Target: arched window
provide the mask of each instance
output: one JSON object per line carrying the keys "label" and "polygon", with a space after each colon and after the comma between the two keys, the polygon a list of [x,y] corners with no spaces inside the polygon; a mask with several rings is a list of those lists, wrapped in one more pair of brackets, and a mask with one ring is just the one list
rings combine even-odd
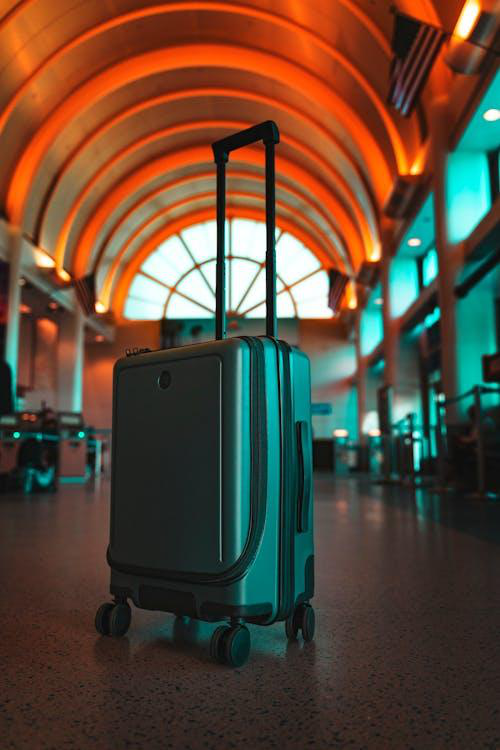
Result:
{"label": "arched window", "polygon": [[[144,262],[132,282],[123,315],[129,319],[159,319],[163,317],[176,319],[213,317],[215,312],[216,224],[214,220],[191,226],[166,240]],[[279,318],[331,318],[333,313],[327,306],[328,276],[313,253],[292,235],[277,229],[276,238],[277,272],[277,313]],[[226,234],[228,247],[226,273],[228,315],[261,318],[265,317],[265,269],[264,262],[266,229],[264,223],[236,218],[227,221]]]}

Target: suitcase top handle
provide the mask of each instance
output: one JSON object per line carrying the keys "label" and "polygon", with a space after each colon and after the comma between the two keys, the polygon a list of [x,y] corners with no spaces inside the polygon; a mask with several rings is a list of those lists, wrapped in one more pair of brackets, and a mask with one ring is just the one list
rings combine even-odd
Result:
{"label": "suitcase top handle", "polygon": [[265,147],[266,230],[266,336],[277,337],[276,294],[275,214],[275,144],[279,143],[279,129],[274,121],[266,121],[213,143],[212,147],[217,168],[217,257],[216,280],[216,339],[226,338],[225,275],[225,231],[226,195],[225,168],[231,151],[263,140]]}

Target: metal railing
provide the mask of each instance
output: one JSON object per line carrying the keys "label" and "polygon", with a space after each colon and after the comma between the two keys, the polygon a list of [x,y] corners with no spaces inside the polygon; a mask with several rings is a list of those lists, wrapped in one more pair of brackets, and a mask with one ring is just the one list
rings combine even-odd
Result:
{"label": "metal railing", "polygon": [[[500,387],[496,386],[477,385],[464,393],[457,396],[445,399],[442,394],[436,394],[438,430],[438,466],[439,490],[446,491],[450,489],[449,482],[450,467],[453,459],[450,450],[449,421],[446,409],[471,398],[474,409],[472,425],[475,436],[475,440],[470,443],[475,460],[476,482],[476,489],[473,495],[479,498],[497,497],[497,493],[488,488],[487,463],[488,455],[484,421],[485,410],[482,398],[487,395],[493,395],[500,396]],[[497,457],[500,467],[500,445],[497,450]]]}

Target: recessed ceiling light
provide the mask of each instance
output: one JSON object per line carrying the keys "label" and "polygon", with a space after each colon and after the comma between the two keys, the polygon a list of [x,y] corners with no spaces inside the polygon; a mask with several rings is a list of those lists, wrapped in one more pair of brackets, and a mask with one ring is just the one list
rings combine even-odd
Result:
{"label": "recessed ceiling light", "polygon": [[374,300],[374,304],[379,306],[383,305],[383,298],[379,297]]}
{"label": "recessed ceiling light", "polygon": [[63,282],[68,283],[71,281],[71,275],[63,268],[57,268],[57,274],[58,276]]}
{"label": "recessed ceiling light", "polygon": [[347,430],[345,429],[336,429],[333,431],[333,435],[336,437],[338,437],[343,438],[348,437],[349,434]]}
{"label": "recessed ceiling light", "polygon": [[500,118],[500,109],[496,108],[490,108],[483,113],[483,119],[488,122],[495,122],[499,120]]}
{"label": "recessed ceiling light", "polygon": [[95,309],[96,313],[101,314],[105,313],[107,310],[106,306],[101,302],[100,301],[96,301],[95,305]]}
{"label": "recessed ceiling light", "polygon": [[418,247],[422,244],[422,240],[417,237],[413,237],[407,240],[409,241],[407,242],[408,246],[413,247]]}
{"label": "recessed ceiling light", "polygon": [[481,11],[479,0],[466,0],[461,12],[454,30],[454,34],[462,39],[467,39],[470,35],[475,26]]}

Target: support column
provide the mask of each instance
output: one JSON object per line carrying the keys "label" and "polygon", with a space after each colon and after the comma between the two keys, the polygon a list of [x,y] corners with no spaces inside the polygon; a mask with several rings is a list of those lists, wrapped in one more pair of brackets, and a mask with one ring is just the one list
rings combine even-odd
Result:
{"label": "support column", "polygon": [[19,340],[21,291],[19,281],[21,275],[22,247],[23,242],[20,230],[9,225],[9,279],[7,313],[7,321],[5,343],[5,359],[10,367],[12,375],[12,385],[13,391],[12,396],[14,408],[17,409],[17,383]]}
{"label": "support column", "polygon": [[59,328],[58,353],[58,409],[62,411],[81,412],[83,405],[83,372],[84,350],[84,326],[85,318],[81,310],[78,306],[74,313],[67,312],[62,316]]}
{"label": "support column", "polygon": [[441,367],[443,390],[447,398],[457,395],[457,342],[456,319],[456,300],[454,292],[456,265],[449,242],[447,229],[446,174],[448,158],[448,112],[446,99],[442,98],[434,101],[431,110],[431,134],[435,215],[435,226],[436,246],[439,263],[438,288],[441,317]]}
{"label": "support column", "polygon": [[384,358],[385,362],[384,371],[384,386],[392,386],[395,390],[397,379],[397,346],[399,333],[397,324],[392,318],[390,291],[390,270],[392,258],[388,254],[384,253],[382,258],[381,267],[381,281],[383,301]]}
{"label": "support column", "polygon": [[358,435],[358,443],[363,444],[365,440],[362,428],[366,410],[366,361],[361,352],[361,338],[360,334],[361,322],[361,311],[358,309],[356,313],[355,340],[357,371],[356,383],[357,387],[357,413]]}

